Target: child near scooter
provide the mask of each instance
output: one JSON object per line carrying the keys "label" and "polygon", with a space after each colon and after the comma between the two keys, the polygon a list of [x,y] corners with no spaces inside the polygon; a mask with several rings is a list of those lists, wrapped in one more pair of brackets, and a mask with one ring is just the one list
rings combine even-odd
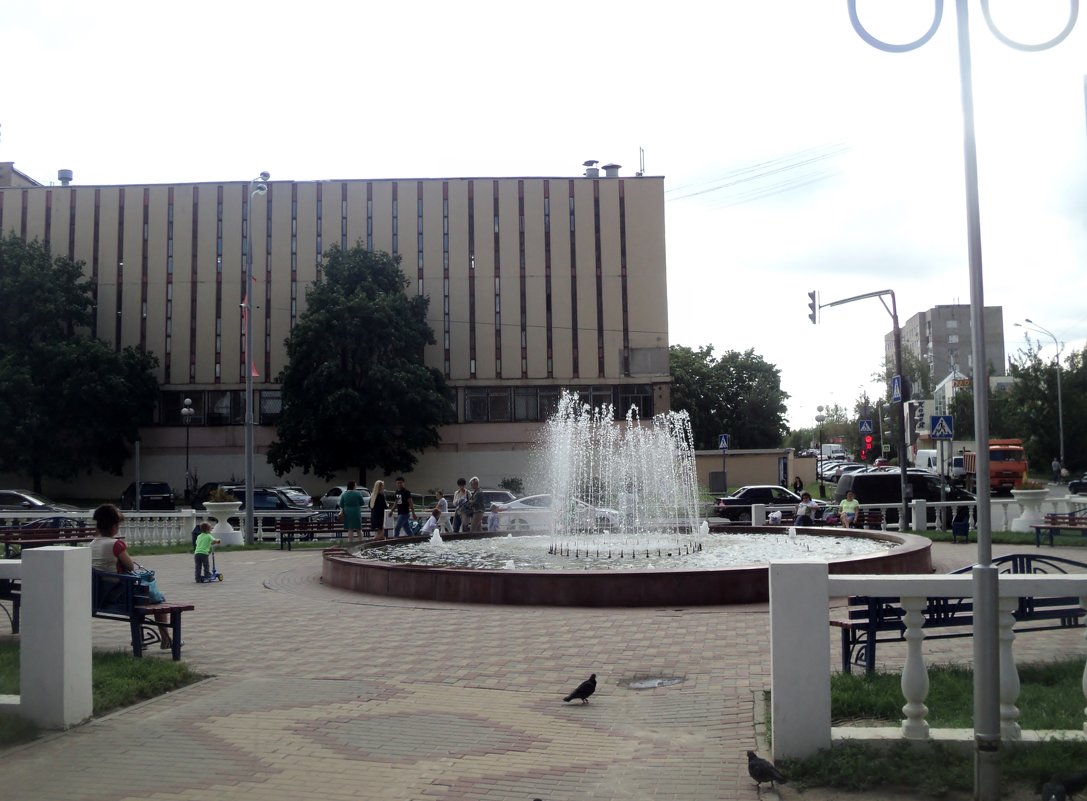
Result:
{"label": "child near scooter", "polygon": [[220,540],[214,538],[211,534],[211,526],[208,522],[200,523],[200,532],[197,536],[194,552],[195,570],[195,582],[200,583],[213,580],[209,559],[212,547],[221,544]]}

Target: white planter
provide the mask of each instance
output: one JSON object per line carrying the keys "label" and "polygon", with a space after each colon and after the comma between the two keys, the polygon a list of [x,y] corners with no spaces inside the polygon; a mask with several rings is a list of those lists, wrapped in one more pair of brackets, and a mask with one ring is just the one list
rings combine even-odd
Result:
{"label": "white planter", "polygon": [[228,521],[229,517],[236,516],[242,504],[238,501],[231,502],[205,502],[204,507],[207,514],[218,521],[210,533],[224,545],[239,545],[243,544],[242,532],[233,528]]}
{"label": "white planter", "polygon": [[1012,494],[1021,509],[1020,516],[1014,519],[1010,525],[1012,531],[1023,532],[1033,532],[1032,525],[1038,525],[1043,524],[1042,503],[1048,496],[1048,489],[1013,489]]}

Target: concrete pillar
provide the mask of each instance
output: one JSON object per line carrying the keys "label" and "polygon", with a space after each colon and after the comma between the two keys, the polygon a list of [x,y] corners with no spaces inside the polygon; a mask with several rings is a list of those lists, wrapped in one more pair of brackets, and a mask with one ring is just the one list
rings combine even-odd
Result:
{"label": "concrete pillar", "polygon": [[19,713],[43,729],[64,729],[88,719],[92,713],[91,642],[91,568],[90,549],[61,546],[49,546],[24,550],[22,556],[21,692]]}
{"label": "concrete pillar", "polygon": [[829,585],[827,563],[819,561],[774,562],[770,563],[771,677],[774,758],[800,758],[809,756],[831,745],[831,705],[829,676],[830,638],[828,633]]}

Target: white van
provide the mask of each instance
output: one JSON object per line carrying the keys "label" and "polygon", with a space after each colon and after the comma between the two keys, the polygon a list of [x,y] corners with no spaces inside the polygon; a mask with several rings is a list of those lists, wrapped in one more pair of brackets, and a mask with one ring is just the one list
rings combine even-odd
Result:
{"label": "white van", "polygon": [[914,460],[914,466],[930,470],[935,473],[938,473],[940,468],[938,451],[934,449],[919,449],[916,453]]}

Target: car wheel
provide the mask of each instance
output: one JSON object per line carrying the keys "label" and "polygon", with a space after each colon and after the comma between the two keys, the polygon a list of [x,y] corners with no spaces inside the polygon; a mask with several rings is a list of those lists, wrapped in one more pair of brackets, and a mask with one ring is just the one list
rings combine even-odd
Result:
{"label": "car wheel", "polygon": [[750,512],[740,512],[737,518],[739,522],[750,523],[751,521],[751,516]]}

